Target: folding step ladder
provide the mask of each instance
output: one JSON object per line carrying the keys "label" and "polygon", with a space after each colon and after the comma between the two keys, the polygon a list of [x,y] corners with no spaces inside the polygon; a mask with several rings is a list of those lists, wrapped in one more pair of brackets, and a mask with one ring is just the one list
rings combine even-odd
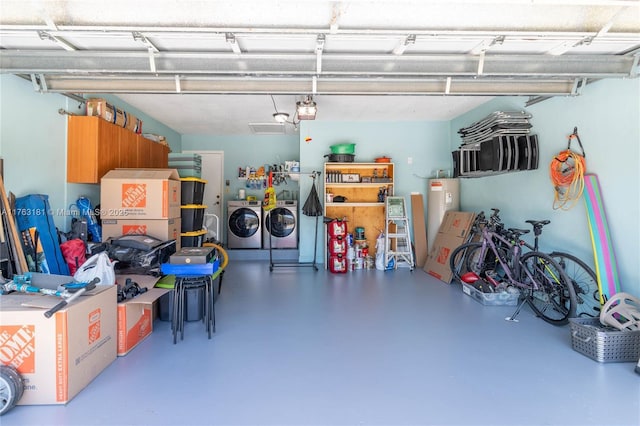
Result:
{"label": "folding step ladder", "polygon": [[409,222],[407,216],[405,198],[403,197],[388,196],[386,200],[385,217],[386,215],[385,246],[385,266],[389,265],[389,262],[394,258],[394,268],[396,268],[401,264],[409,267],[412,271],[415,265],[409,233]]}

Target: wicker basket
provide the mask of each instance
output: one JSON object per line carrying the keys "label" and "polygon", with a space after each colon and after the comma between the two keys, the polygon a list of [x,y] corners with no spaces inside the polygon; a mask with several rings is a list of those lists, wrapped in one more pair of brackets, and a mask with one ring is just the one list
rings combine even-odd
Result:
{"label": "wicker basket", "polygon": [[602,325],[598,318],[570,318],[570,325],[573,349],[599,362],[638,362],[640,355],[640,331],[620,331],[614,328]]}

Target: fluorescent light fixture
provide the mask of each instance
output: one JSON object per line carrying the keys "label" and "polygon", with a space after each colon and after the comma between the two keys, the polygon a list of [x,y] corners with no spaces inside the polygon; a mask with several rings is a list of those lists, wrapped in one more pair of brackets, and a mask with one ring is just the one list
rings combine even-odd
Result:
{"label": "fluorescent light fixture", "polygon": [[299,120],[315,120],[317,111],[317,105],[313,100],[311,96],[307,96],[304,101],[299,101],[296,103],[297,111],[297,115]]}
{"label": "fluorescent light fixture", "polygon": [[273,114],[274,119],[279,123],[283,123],[287,121],[289,117],[289,114],[287,113],[281,112],[277,112]]}

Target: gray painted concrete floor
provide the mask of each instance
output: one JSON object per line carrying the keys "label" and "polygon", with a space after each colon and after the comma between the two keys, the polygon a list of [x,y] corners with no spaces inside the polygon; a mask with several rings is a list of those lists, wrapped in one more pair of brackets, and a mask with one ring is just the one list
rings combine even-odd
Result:
{"label": "gray painted concrete floor", "polygon": [[619,425],[640,425],[640,377],[634,371],[635,363],[598,363],[572,350],[569,327],[554,327],[535,317],[527,306],[521,312],[517,323],[504,321],[514,307],[485,307],[462,293],[459,283],[447,285],[418,270],[399,269],[393,272],[359,271],[339,276],[307,267],[293,268],[278,267],[270,274],[268,261],[231,262],[225,275],[221,295],[216,304],[217,333],[208,341],[202,322],[187,322],[184,340],[173,346],[169,322],[156,320],[153,334],[126,356],[117,359],[66,406],[18,406],[1,418],[1,426],[26,425]]}

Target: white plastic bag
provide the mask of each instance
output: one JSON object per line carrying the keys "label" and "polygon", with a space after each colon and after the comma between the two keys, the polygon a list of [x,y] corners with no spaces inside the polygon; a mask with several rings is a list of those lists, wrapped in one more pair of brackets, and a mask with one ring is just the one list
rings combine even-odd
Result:
{"label": "white plastic bag", "polygon": [[385,269],[384,258],[385,260],[385,249],[384,245],[385,237],[384,233],[381,232],[377,238],[376,243],[376,259],[375,263],[376,269],[384,271]]}
{"label": "white plastic bag", "polygon": [[116,283],[114,265],[115,263],[110,260],[106,252],[101,252],[92,256],[80,266],[74,275],[74,280],[81,282],[89,282],[97,277],[101,280],[96,285],[112,285]]}

